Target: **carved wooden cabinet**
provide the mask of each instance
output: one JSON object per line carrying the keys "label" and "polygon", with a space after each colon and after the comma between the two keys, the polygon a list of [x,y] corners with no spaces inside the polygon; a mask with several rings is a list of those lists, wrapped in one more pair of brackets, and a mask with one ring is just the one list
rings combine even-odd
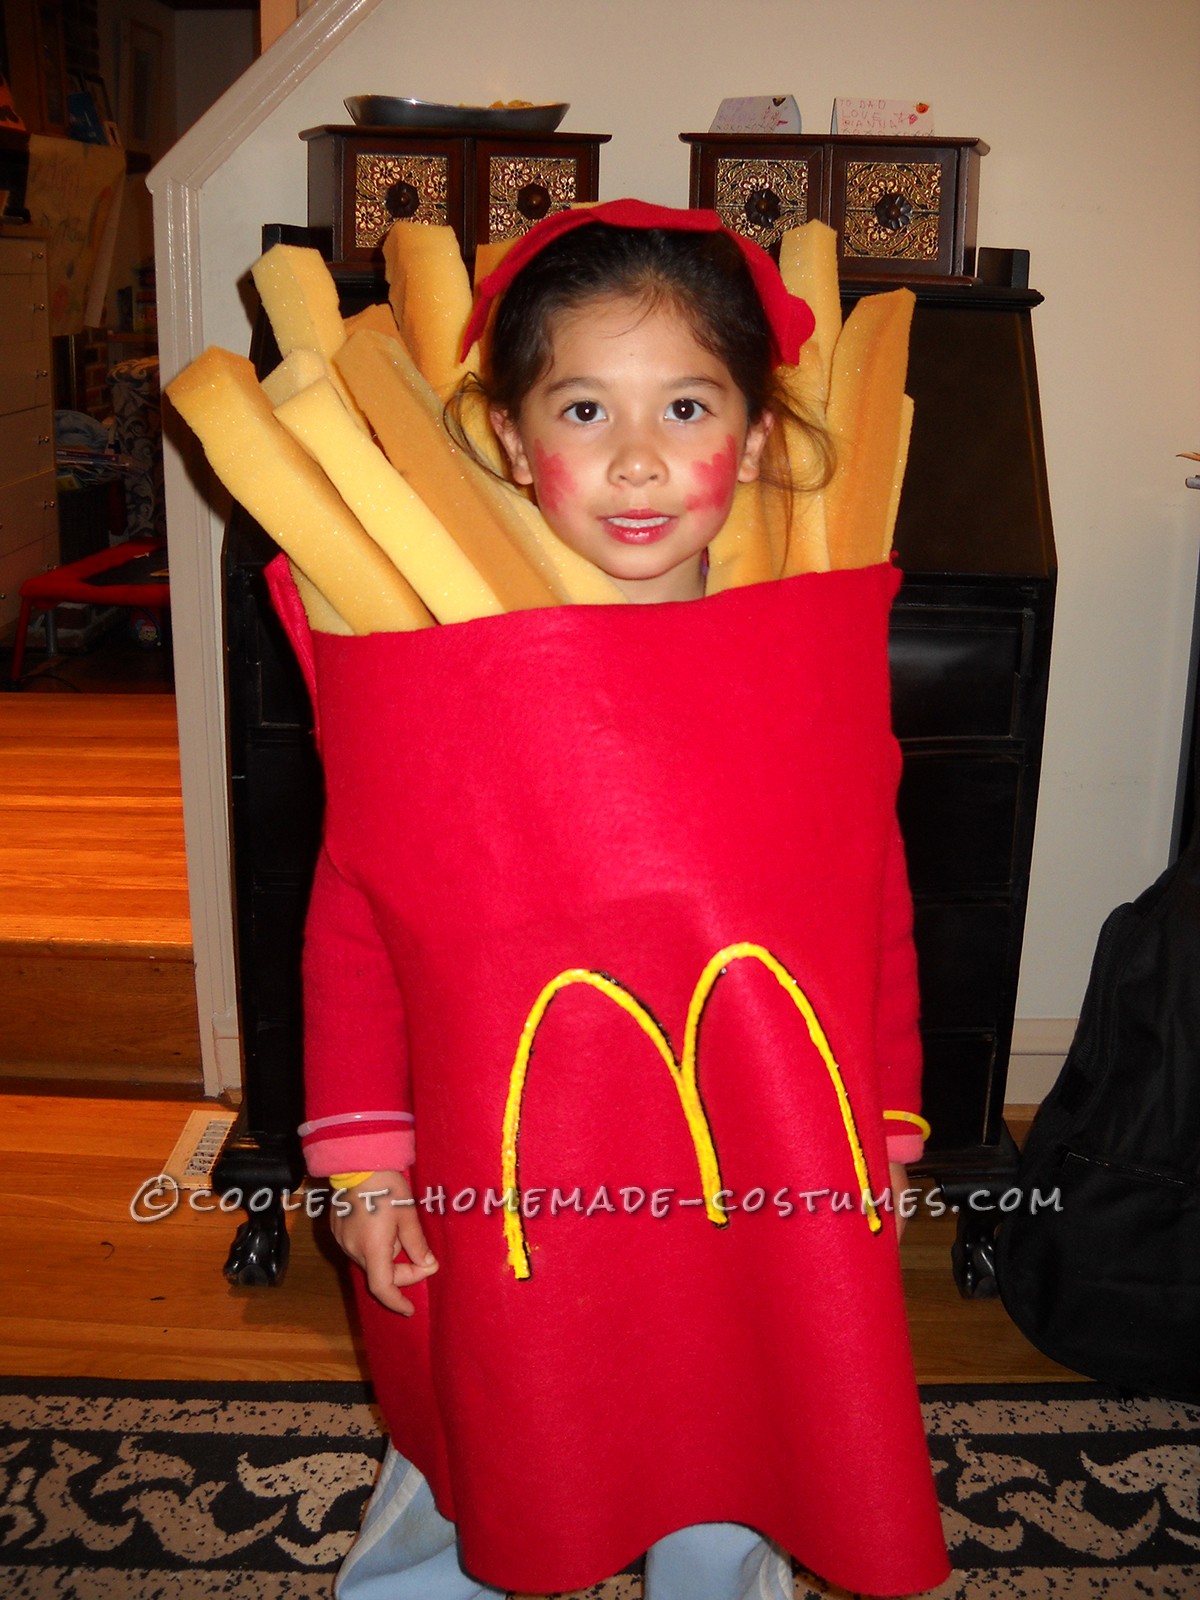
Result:
{"label": "carved wooden cabinet", "polygon": [[904,755],[899,807],[913,891],[925,1058],[925,1110],[933,1128],[924,1167],[962,1208],[954,1269],[964,1293],[994,1293],[990,1245],[997,1212],[972,1210],[971,1191],[1000,1192],[1011,1183],[1017,1153],[1002,1118],[1026,913],[1048,683],[1056,568],[1038,397],[1031,314],[1042,297],[1027,290],[931,285],[917,286],[908,383],[916,405],[912,443],[896,533],[896,550],[905,577],[892,616],[893,721]]}
{"label": "carved wooden cabinet", "polygon": [[431,132],[358,126],[321,126],[302,132],[308,151],[308,222],[316,243],[331,261],[366,267],[379,264],[381,239],[395,219],[453,226],[468,262],[480,243],[517,237],[543,216],[598,196],[600,146],[611,136],[604,134],[485,134],[447,129]]}
{"label": "carved wooden cabinet", "polygon": [[680,134],[691,147],[690,205],[715,209],[728,227],[777,254],[782,233],[812,219],[832,224],[839,236],[839,262],[843,281],[897,278],[906,281],[963,280],[973,272],[978,164],[988,146],[974,138],[867,139],[859,136]]}
{"label": "carved wooden cabinet", "polygon": [[51,343],[49,331],[46,241],[24,229],[0,229],[0,628],[10,625],[19,616],[19,587],[25,579],[53,567],[59,560],[59,532],[55,467]]}

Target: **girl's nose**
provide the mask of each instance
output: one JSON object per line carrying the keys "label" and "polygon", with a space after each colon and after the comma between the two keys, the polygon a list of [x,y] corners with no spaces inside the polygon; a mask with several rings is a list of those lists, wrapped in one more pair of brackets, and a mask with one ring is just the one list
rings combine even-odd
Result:
{"label": "girl's nose", "polygon": [[664,481],[666,476],[665,463],[651,440],[643,435],[639,434],[623,437],[617,444],[611,461],[609,475],[610,481],[635,486]]}

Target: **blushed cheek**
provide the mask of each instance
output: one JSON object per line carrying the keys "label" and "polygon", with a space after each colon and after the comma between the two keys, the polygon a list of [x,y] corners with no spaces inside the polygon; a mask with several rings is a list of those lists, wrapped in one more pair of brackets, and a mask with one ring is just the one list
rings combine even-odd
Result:
{"label": "blushed cheek", "polygon": [[540,441],[534,440],[534,475],[538,504],[544,513],[556,513],[577,491],[577,485],[562,455],[548,453]]}
{"label": "blushed cheek", "polygon": [[735,438],[728,435],[724,449],[707,462],[693,462],[691,470],[698,489],[685,500],[688,512],[720,510],[730,503],[736,487],[738,467],[738,452]]}

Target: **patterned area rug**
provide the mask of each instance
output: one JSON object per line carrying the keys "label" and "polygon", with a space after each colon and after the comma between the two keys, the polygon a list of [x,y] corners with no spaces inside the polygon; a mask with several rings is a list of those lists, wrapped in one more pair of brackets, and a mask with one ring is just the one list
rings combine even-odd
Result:
{"label": "patterned area rug", "polygon": [[[331,1595],[332,1574],[351,1542],[383,1449],[377,1421],[364,1390],[352,1385],[198,1385],[0,1380],[0,1595],[6,1600],[292,1600]],[[955,1387],[922,1391],[954,1573],[937,1600],[1188,1600],[1200,1594],[1200,1409],[1164,1401],[1124,1399],[1099,1385]],[[590,1592],[607,1600],[638,1600],[641,1580],[627,1575]],[[845,1594],[800,1576],[796,1600]]]}

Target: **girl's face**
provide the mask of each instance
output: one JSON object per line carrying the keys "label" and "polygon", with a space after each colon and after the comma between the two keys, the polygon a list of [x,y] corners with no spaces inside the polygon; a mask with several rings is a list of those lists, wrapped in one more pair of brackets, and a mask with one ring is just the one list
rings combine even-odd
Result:
{"label": "girl's face", "polygon": [[541,512],[558,538],[609,575],[630,601],[697,599],[703,592],[702,554],[728,517],[737,484],[754,480],[772,419],[768,416],[749,424],[745,400],[722,361],[700,345],[685,320],[668,304],[649,309],[634,299],[602,297],[560,315],[552,326],[552,362],[525,398],[517,418],[493,408],[492,419],[518,485],[532,485]]}

